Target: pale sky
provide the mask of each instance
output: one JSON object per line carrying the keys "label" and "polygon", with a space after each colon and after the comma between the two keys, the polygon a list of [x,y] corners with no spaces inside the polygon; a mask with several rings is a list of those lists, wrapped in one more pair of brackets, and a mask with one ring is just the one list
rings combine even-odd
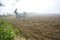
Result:
{"label": "pale sky", "polygon": [[17,7],[18,11],[19,12],[29,12],[27,13],[32,12],[41,14],[42,12],[42,14],[53,13],[60,13],[60,0],[0,0],[1,4],[2,3],[6,5],[3,7],[0,6],[0,13],[4,13],[8,12],[9,13],[13,13],[13,12]]}

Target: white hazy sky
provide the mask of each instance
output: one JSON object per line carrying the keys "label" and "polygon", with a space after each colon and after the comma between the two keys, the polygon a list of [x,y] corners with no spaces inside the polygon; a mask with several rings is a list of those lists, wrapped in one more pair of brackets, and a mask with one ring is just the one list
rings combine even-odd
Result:
{"label": "white hazy sky", "polygon": [[0,13],[4,13],[8,12],[9,13],[13,13],[13,12],[15,9],[16,7],[18,10],[18,12],[33,12],[45,14],[43,13],[47,14],[45,13],[60,13],[60,0],[17,0],[19,1],[15,0],[0,0],[4,5],[5,3],[5,7],[0,7]]}

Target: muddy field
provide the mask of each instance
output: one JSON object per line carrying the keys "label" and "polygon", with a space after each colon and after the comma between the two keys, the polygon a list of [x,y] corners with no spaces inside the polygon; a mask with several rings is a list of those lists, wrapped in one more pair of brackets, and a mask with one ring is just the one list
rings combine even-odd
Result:
{"label": "muddy field", "polygon": [[46,17],[42,17],[38,16],[40,17],[31,17],[19,18],[11,17],[7,17],[7,18],[14,26],[19,28],[23,33],[24,35],[25,33],[28,37],[27,38],[27,40],[60,40],[60,16],[54,16]]}

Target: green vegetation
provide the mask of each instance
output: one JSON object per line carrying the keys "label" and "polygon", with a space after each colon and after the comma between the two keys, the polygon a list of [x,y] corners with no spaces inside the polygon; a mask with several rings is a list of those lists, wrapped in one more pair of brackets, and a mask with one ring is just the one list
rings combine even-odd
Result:
{"label": "green vegetation", "polygon": [[20,31],[16,28],[14,28],[14,27],[10,22],[5,19],[0,19],[0,40],[14,40],[14,37],[18,35]]}

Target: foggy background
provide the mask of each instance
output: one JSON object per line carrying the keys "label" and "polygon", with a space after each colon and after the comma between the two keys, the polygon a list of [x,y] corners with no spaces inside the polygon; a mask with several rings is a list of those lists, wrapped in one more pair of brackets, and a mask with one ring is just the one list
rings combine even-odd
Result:
{"label": "foggy background", "polygon": [[29,13],[32,12],[30,13],[41,14],[53,14],[51,13],[56,14],[60,14],[60,0],[0,0],[0,14],[6,14],[7,13],[14,14],[14,10],[17,8],[19,10],[16,10],[20,13],[25,12]]}

